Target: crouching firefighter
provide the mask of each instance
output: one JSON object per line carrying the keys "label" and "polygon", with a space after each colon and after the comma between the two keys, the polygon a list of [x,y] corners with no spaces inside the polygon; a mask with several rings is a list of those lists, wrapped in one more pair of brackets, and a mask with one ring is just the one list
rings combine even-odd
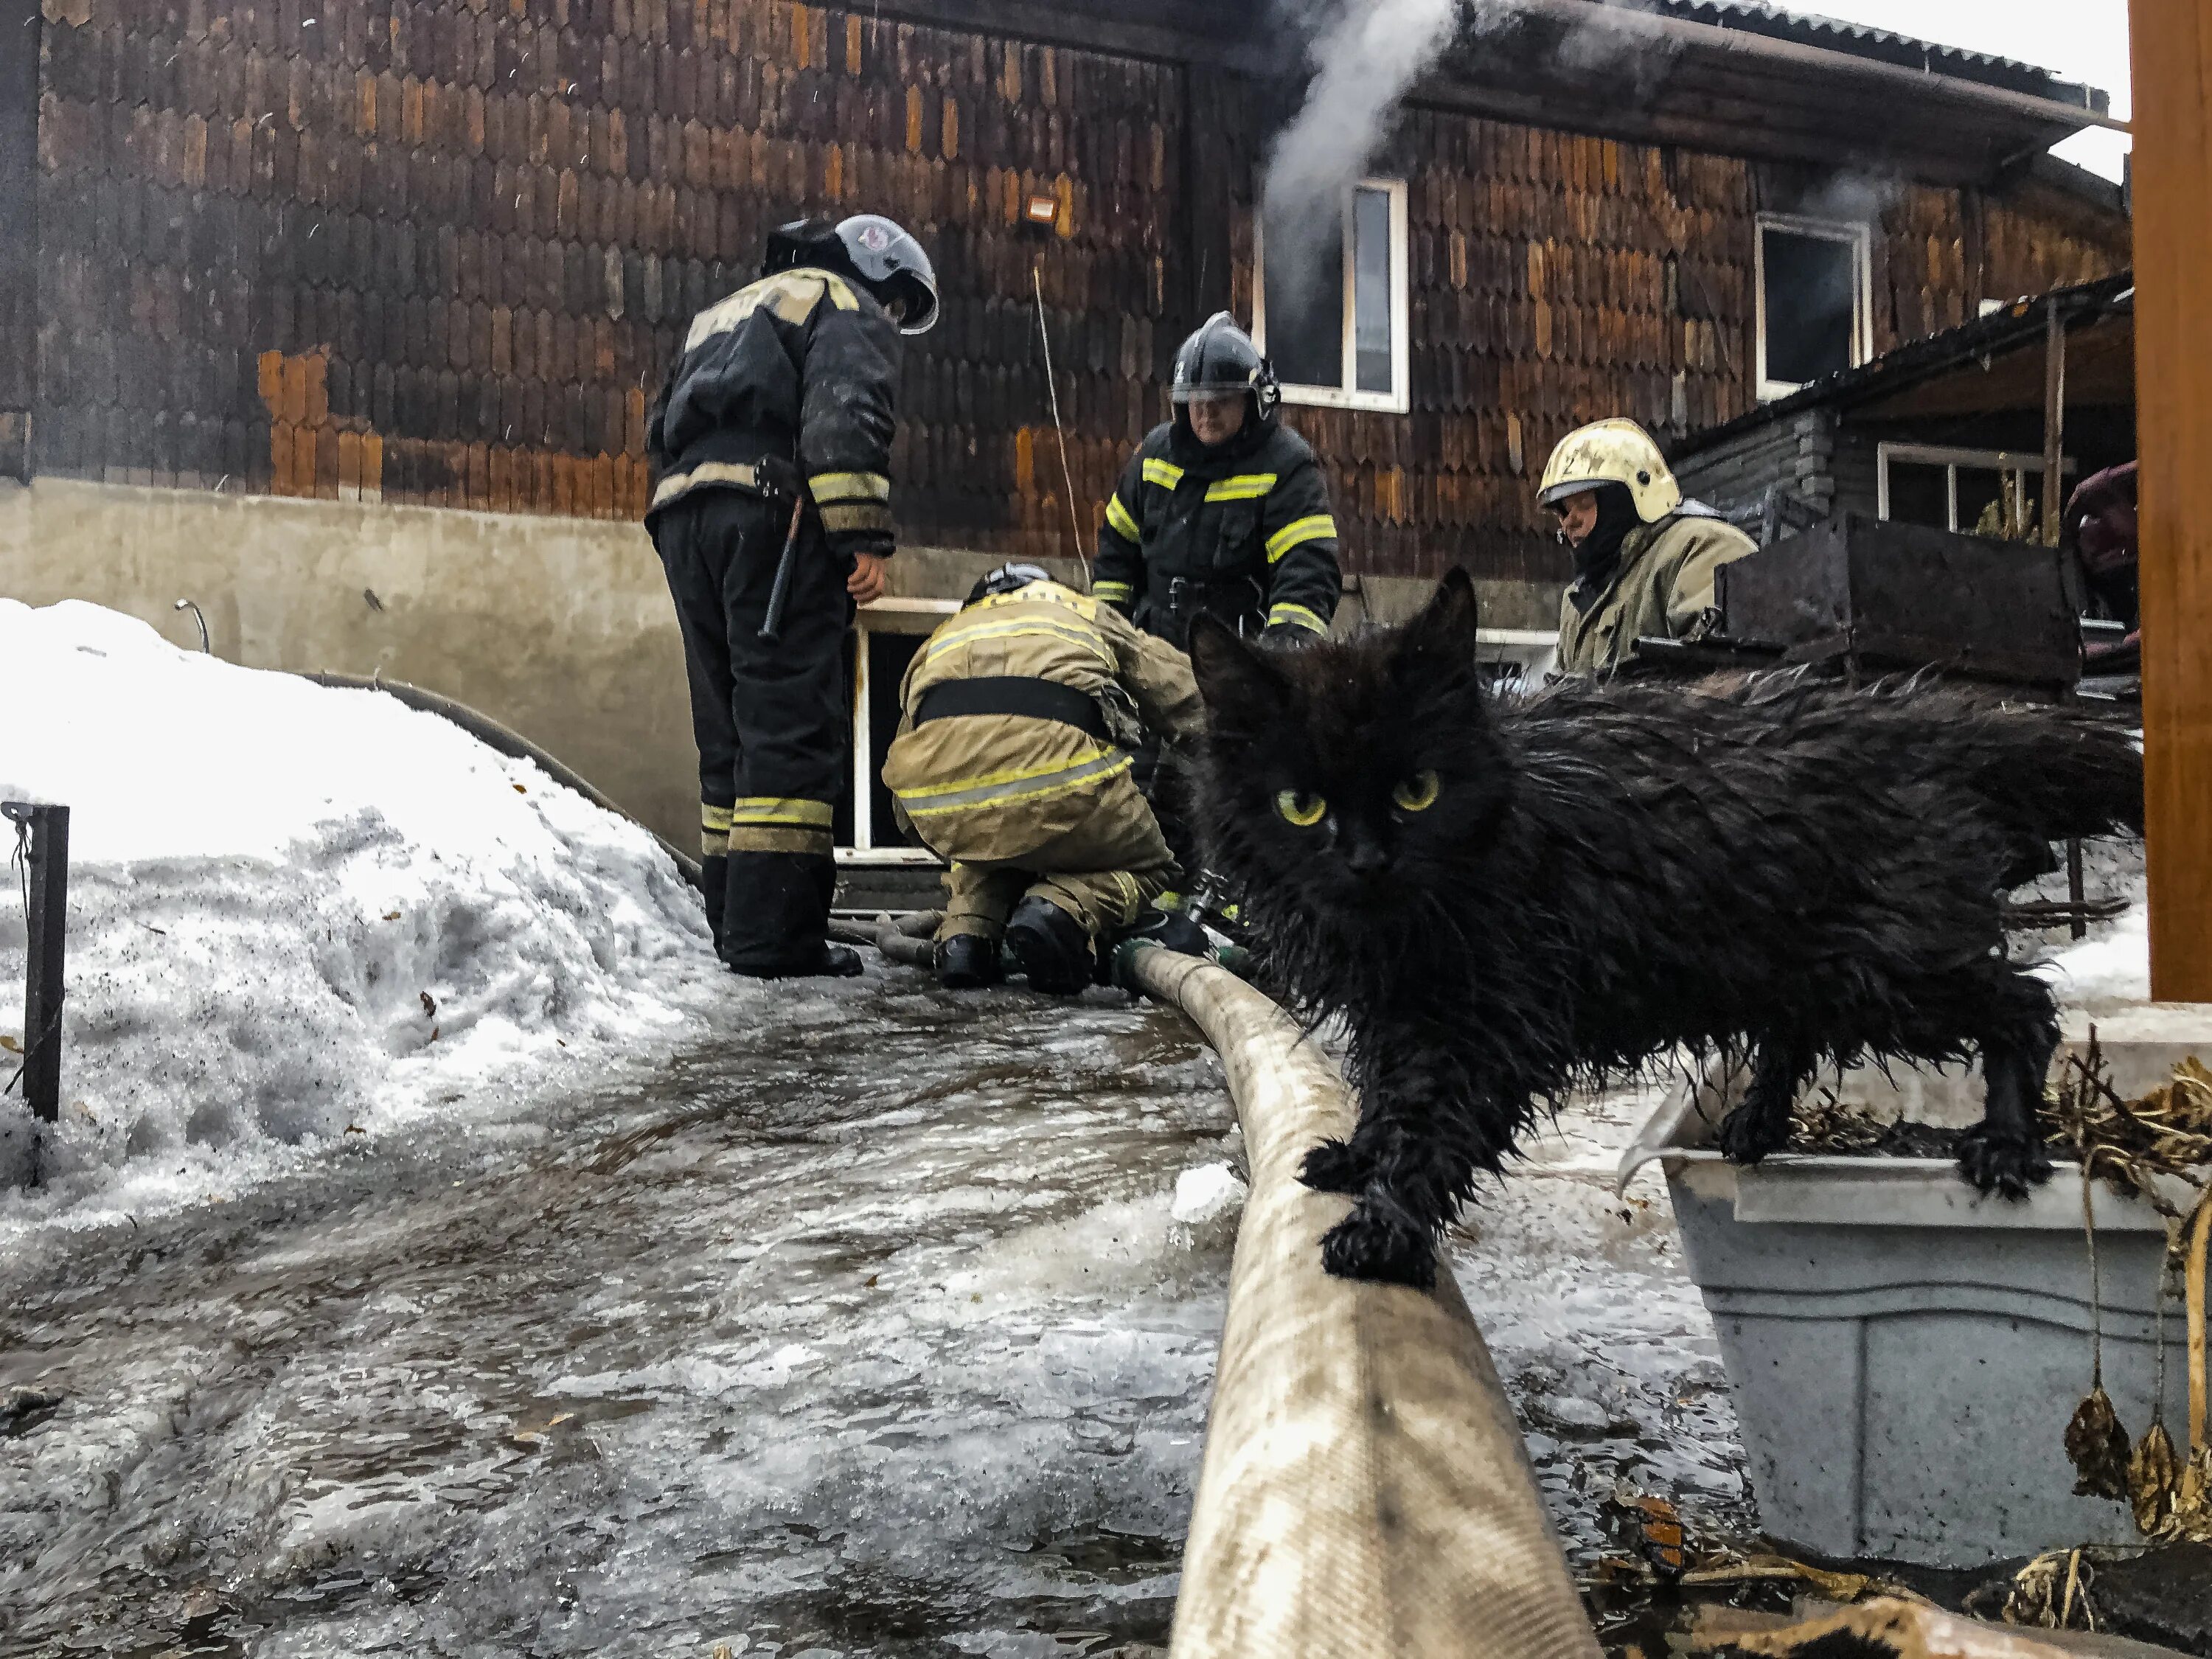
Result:
{"label": "crouching firefighter", "polygon": [[1634,656],[1638,640],[1649,637],[1692,641],[1705,636],[1716,611],[1716,571],[1758,549],[1756,543],[1709,507],[1686,499],[1654,441],[1633,421],[1610,418],[1572,431],[1555,447],[1539,487],[1539,503],[1559,519],[1560,538],[1572,550],[1575,579],[1563,596],[1556,671],[1564,675],[1601,675],[1617,670]]}
{"label": "crouching firefighter", "polygon": [[646,523],[664,564],[683,638],[702,782],[703,893],[718,953],[738,973],[759,978],[859,973],[857,955],[825,939],[836,881],[831,820],[848,741],[841,647],[855,605],[880,597],[894,541],[889,475],[900,333],[920,334],[935,321],[939,303],[932,264],[912,237],[887,218],[860,215],[835,226],[795,223],[771,235],[763,278],[696,315],[648,423],[648,456],[655,480]]}
{"label": "crouching firefighter", "polygon": [[1218,313],[1184,341],[1176,357],[1171,392],[1173,419],[1146,435],[1109,499],[1097,546],[1093,592],[1152,633],[1183,649],[1196,615],[1212,613],[1242,634],[1295,642],[1327,635],[1341,594],[1337,530],[1324,482],[1310,446],[1279,420],[1280,392],[1273,370],[1227,313]]}
{"label": "crouching firefighter", "polygon": [[[1181,652],[1141,633],[1111,607],[1054,582],[1038,567],[1012,563],[989,574],[915,656],[901,687],[902,720],[883,769],[902,823],[951,864],[950,902],[934,947],[938,978],[953,989],[985,986],[1002,977],[1001,941],[1038,992],[1073,995],[1094,981],[1103,945],[1141,920],[1177,869],[1151,806],[1132,781],[1130,748],[1147,728],[1170,738],[1195,733],[1203,713],[1188,660]],[[1158,942],[1193,949],[1176,937]]]}

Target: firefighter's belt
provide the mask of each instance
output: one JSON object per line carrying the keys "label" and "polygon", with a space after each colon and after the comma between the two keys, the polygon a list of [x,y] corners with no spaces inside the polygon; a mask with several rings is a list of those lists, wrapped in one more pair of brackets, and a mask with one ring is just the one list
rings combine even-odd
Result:
{"label": "firefighter's belt", "polygon": [[970,715],[1016,716],[1051,720],[1074,726],[1099,743],[1110,744],[1115,741],[1099,705],[1092,697],[1073,687],[1040,678],[1022,676],[997,676],[944,680],[928,688],[920,698],[912,721],[916,727],[934,720]]}

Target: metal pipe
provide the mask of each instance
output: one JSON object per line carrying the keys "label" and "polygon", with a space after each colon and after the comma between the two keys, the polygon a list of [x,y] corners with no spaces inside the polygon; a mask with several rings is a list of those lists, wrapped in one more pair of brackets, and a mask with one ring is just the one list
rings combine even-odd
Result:
{"label": "metal pipe", "polygon": [[2060,522],[2063,510],[2063,453],[2065,415],[2066,329],[2057,297],[2054,296],[2047,302],[2046,315],[2043,495],[2043,539],[2045,546],[2057,547],[2060,541]]}
{"label": "metal pipe", "polygon": [[[10,801],[0,804],[0,814],[17,827],[17,855],[22,863],[27,928],[26,994],[22,1062],[17,1074],[27,1104],[39,1121],[50,1125],[58,1122],[61,1072],[70,811],[66,805]],[[35,1185],[40,1176],[34,1156],[31,1180]]]}
{"label": "metal pipe", "polygon": [[1331,1278],[1321,1268],[1319,1239],[1346,1212],[1347,1200],[1309,1190],[1296,1177],[1304,1152],[1321,1139],[1350,1134],[1357,1115],[1343,1079],[1316,1043],[1272,1002],[1219,966],[1155,946],[1133,952],[1130,970],[1146,994],[1185,1012],[1219,1054],[1246,1143],[1252,1179],[1232,1267],[1229,1306],[1170,1653],[1176,1659],[1461,1659],[1470,1652],[1535,1659],[1597,1659],[1600,1651],[1543,1504],[1519,1429],[1481,1336],[1449,1270],[1431,1293]]}
{"label": "metal pipe", "polygon": [[211,655],[211,648],[210,633],[204,614],[196,602],[189,598],[181,598],[173,602],[173,610],[176,611],[190,611],[198,624],[203,653]]}

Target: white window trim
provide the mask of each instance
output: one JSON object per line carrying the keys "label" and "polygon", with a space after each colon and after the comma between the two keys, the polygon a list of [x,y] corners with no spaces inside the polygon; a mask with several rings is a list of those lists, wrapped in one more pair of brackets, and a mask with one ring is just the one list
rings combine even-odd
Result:
{"label": "white window trim", "polygon": [[1769,229],[1849,244],[1855,250],[1851,368],[1860,367],[1873,357],[1871,249],[1870,227],[1865,225],[1763,212],[1757,216],[1754,247],[1755,349],[1759,402],[1771,402],[1795,393],[1806,383],[1782,382],[1770,379],[1767,373],[1767,321],[1765,307],[1765,234]]}
{"label": "white window trim", "polygon": [[[1959,534],[1958,471],[1960,467],[2033,476],[2039,480],[2045,469],[2042,453],[1978,450],[1885,441],[1877,446],[1878,480],[1877,518],[1886,522],[1891,519],[1891,463],[1943,466],[1946,471],[1948,530]],[[2075,457],[2062,458],[2062,477],[2079,471]]]}
{"label": "white window trim", "polygon": [[[1409,190],[1405,179],[1366,178],[1346,188],[1343,206],[1343,383],[1334,387],[1285,384],[1281,390],[1285,404],[1403,415],[1411,410]],[[1384,191],[1389,195],[1391,266],[1392,392],[1382,394],[1350,389],[1356,374],[1355,237],[1351,234],[1352,191],[1361,189]],[[1264,228],[1259,214],[1255,215],[1254,340],[1263,354],[1267,352],[1267,334]]]}
{"label": "white window trim", "polygon": [[854,700],[851,712],[853,811],[852,846],[836,848],[836,862],[842,866],[889,867],[941,866],[944,860],[926,848],[874,846],[869,637],[872,633],[926,634],[962,607],[957,599],[884,599],[858,608],[854,619],[858,647],[855,656]]}

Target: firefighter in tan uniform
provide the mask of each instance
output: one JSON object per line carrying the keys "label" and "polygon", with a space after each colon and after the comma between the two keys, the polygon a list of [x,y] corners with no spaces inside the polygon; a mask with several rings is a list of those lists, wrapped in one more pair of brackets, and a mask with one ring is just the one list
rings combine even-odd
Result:
{"label": "firefighter in tan uniform", "polygon": [[1686,501],[1653,440],[1632,421],[1613,419],[1583,427],[1556,447],[1540,484],[1539,501],[1559,518],[1561,537],[1573,550],[1576,580],[1563,596],[1556,669],[1561,674],[1603,674],[1631,659],[1638,638],[1696,639],[1706,631],[1715,604],[1715,573],[1720,567],[1757,550],[1755,541],[1701,504]]}
{"label": "firefighter in tan uniform", "polygon": [[1132,780],[1130,748],[1147,728],[1170,738],[1195,732],[1203,709],[1184,653],[1139,629],[1111,606],[1055,583],[1037,566],[1006,565],[980,581],[963,610],[940,626],[915,657],[900,690],[903,719],[883,769],[902,823],[951,864],[950,901],[934,957],[939,981],[955,989],[989,984],[1002,977],[1001,940],[1040,992],[1072,995],[1092,983],[1101,941],[1134,923],[1176,874],[1176,866],[1149,804]]}

